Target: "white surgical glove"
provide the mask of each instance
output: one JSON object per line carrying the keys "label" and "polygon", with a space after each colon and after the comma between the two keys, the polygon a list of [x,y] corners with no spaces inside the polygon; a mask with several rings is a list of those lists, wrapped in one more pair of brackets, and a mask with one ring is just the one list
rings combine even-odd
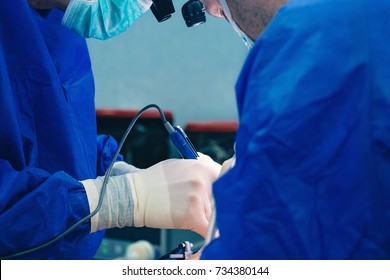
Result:
{"label": "white surgical glove", "polygon": [[113,176],[123,175],[129,173],[135,172],[140,170],[140,169],[123,161],[118,161],[116,162],[115,162],[112,170],[110,175]]}
{"label": "white surgical glove", "polygon": [[[163,228],[190,229],[205,237],[211,213],[211,189],[213,181],[218,177],[221,166],[206,155],[202,155],[196,160],[190,160],[174,159],[163,161],[147,169],[139,170],[135,172],[111,177],[109,179],[101,208],[99,212],[91,218],[91,232],[106,228],[130,226],[142,227]],[[82,181],[86,191],[91,213],[97,206],[104,178],[99,176],[97,179]]]}

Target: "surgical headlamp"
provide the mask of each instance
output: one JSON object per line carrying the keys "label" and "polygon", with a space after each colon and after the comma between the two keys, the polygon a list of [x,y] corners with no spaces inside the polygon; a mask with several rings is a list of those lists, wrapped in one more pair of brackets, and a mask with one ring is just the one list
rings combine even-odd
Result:
{"label": "surgical headlamp", "polygon": [[[198,0],[190,0],[184,4],[181,9],[183,17],[186,23],[187,27],[191,27],[196,26],[205,22],[206,22],[205,9],[203,4]],[[175,9],[172,0],[153,0],[153,5],[152,3],[151,9],[154,15],[158,22],[164,21],[170,18],[175,11]]]}

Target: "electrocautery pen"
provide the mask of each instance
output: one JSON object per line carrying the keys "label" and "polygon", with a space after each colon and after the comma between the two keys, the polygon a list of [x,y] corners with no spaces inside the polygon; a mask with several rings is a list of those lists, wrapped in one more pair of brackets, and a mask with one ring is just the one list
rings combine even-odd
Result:
{"label": "electrocautery pen", "polygon": [[169,122],[165,122],[164,125],[169,134],[169,136],[171,140],[177,149],[178,151],[184,159],[197,159],[198,155],[197,152],[189,139],[183,130],[178,126],[172,127],[172,126]]}

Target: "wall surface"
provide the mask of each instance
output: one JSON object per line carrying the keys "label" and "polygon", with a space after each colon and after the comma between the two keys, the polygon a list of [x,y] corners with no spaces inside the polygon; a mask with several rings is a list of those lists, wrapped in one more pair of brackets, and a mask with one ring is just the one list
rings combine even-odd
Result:
{"label": "wall surface", "polygon": [[207,23],[189,29],[185,24],[180,10],[185,1],[174,1],[176,11],[170,20],[158,24],[150,10],[123,33],[107,41],[101,41],[92,39],[88,40],[95,80],[96,90],[96,107],[101,108],[138,109],[150,103],[155,103],[174,114],[175,123],[183,126],[187,123],[193,121],[226,120],[236,120],[237,116],[234,87],[241,68],[248,51],[229,24],[223,19],[218,19],[207,15]]}

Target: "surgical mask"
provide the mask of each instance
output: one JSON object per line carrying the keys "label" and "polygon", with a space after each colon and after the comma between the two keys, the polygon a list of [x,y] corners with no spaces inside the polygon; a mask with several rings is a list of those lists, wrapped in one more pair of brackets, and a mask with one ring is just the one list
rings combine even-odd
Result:
{"label": "surgical mask", "polygon": [[252,48],[254,43],[240,28],[235,22],[232,17],[230,11],[230,10],[226,2],[226,0],[220,0],[220,3],[223,9],[225,15],[227,19],[232,26],[233,28],[242,40],[246,46],[250,49]]}
{"label": "surgical mask", "polygon": [[124,31],[144,13],[149,9],[152,3],[152,0],[71,0],[67,8],[64,16],[62,20],[63,25],[75,31],[85,38],[94,38],[104,40],[115,36]]}

